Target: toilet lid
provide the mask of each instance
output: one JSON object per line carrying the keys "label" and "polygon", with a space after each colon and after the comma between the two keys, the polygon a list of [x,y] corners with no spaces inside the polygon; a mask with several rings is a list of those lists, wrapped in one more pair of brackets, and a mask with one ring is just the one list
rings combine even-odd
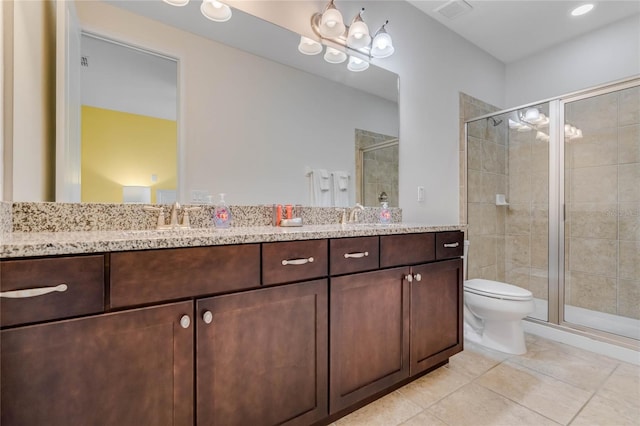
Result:
{"label": "toilet lid", "polygon": [[531,300],[533,296],[530,291],[516,286],[505,283],[490,280],[480,279],[473,279],[464,282],[464,290],[473,293],[484,296],[502,299],[513,300]]}

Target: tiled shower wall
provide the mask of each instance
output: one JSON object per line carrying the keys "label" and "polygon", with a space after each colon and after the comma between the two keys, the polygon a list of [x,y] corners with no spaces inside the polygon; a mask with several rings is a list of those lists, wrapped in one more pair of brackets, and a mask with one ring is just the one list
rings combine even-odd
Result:
{"label": "tiled shower wall", "polygon": [[364,152],[362,162],[360,158],[360,152],[364,149],[380,143],[397,140],[397,137],[356,129],[355,133],[356,165],[356,199],[365,206],[379,207],[380,203],[378,199],[381,192],[385,192],[387,196],[387,202],[390,207],[397,207],[399,203],[399,175],[398,171],[399,163],[399,145]]}
{"label": "tiled shower wall", "polygon": [[[509,205],[503,207],[506,216],[505,221],[506,247],[504,260],[505,264],[505,281],[531,291],[536,298],[548,300],[548,250],[549,180],[549,143],[536,138],[537,131],[521,132],[511,128],[508,133],[508,182],[507,199]],[[548,115],[547,104],[536,106],[541,111]]]}
{"label": "tiled shower wall", "polygon": [[[505,224],[504,209],[495,205],[495,193],[505,193],[507,188],[506,169],[506,135],[507,123],[503,122],[495,126],[491,120],[484,119],[469,123],[467,130],[469,138],[466,144],[464,138],[464,122],[469,119],[497,111],[497,108],[465,94],[460,93],[461,129],[460,158],[461,167],[460,208],[461,223],[468,223],[467,238],[470,242],[468,262],[468,278],[482,278],[498,280],[504,280],[504,260]],[[468,157],[465,147],[469,150]]]}
{"label": "tiled shower wall", "polygon": [[565,303],[594,310],[640,319],[640,87],[635,87],[566,104],[564,120],[583,130],[583,138],[565,143],[565,196],[567,203],[567,215],[565,229]]}

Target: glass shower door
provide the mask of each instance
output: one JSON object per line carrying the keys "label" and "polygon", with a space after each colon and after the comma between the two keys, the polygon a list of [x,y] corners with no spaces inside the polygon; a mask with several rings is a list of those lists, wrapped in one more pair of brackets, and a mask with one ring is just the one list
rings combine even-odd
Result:
{"label": "glass shower door", "polygon": [[564,130],[564,274],[563,311],[564,321],[575,326],[602,331],[640,340],[640,86],[624,87],[618,90],[561,101]]}

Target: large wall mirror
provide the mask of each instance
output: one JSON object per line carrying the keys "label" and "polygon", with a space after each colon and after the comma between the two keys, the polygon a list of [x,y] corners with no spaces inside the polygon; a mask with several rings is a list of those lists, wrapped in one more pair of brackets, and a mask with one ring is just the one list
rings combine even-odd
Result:
{"label": "large wall mirror", "polygon": [[[299,35],[234,9],[232,19],[224,23],[211,22],[203,17],[195,0],[183,7],[173,7],[161,1],[79,1],[75,5],[80,29],[83,33],[81,44],[82,62],[89,65],[82,74],[100,62],[87,46],[105,44],[110,49],[123,49],[144,57],[159,60],[176,70],[174,102],[174,115],[159,112],[149,113],[134,109],[133,104],[160,105],[160,98],[141,99],[143,91],[125,87],[105,91],[120,110],[95,100],[89,106],[88,93],[101,91],[83,88],[89,82],[83,75],[81,129],[81,140],[87,130],[87,118],[94,121],[94,139],[106,139],[105,133],[125,121],[114,116],[112,126],[103,122],[112,110],[124,111],[126,120],[138,115],[166,124],[173,122],[174,127],[160,127],[145,135],[138,133],[124,135],[116,133],[108,144],[120,146],[109,169],[115,171],[127,162],[137,168],[136,173],[105,177],[106,172],[95,172],[104,181],[96,189],[83,191],[87,178],[82,175],[82,202],[116,202],[126,186],[151,188],[150,202],[166,202],[175,197],[182,202],[203,202],[208,194],[226,193],[228,202],[234,204],[294,203],[308,205],[310,201],[310,172],[317,169],[348,174],[349,204],[359,201],[379,206],[377,192],[385,192],[391,205],[397,205],[397,161],[388,152],[364,157],[369,167],[356,167],[359,153],[367,144],[362,135],[378,140],[393,141],[398,152],[398,75],[372,65],[367,71],[356,73],[348,71],[345,64],[327,64],[321,56],[305,56],[298,52]],[[175,180],[167,179],[172,169],[166,165],[142,165],[157,156],[167,162],[167,155],[156,155],[168,150],[175,152]],[[170,79],[159,64],[150,66],[162,76],[143,78],[134,84],[137,88],[157,78]],[[104,154],[93,152],[94,167],[107,167]],[[171,134],[178,136],[173,145],[164,139]],[[112,61],[108,64],[122,69],[126,64]],[[84,142],[81,168],[86,171]],[[172,99],[164,93],[150,91],[166,100]],[[368,186],[366,180],[376,178],[376,183]],[[116,80],[134,78],[119,76]],[[96,115],[95,104],[101,109]]]}

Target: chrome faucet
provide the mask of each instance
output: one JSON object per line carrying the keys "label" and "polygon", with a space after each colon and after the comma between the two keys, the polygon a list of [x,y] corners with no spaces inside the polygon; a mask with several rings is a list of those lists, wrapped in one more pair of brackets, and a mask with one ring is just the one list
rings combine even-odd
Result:
{"label": "chrome faucet", "polygon": [[355,203],[357,204],[350,210],[348,223],[354,223],[358,222],[358,211],[364,211],[364,207],[359,203]]}

